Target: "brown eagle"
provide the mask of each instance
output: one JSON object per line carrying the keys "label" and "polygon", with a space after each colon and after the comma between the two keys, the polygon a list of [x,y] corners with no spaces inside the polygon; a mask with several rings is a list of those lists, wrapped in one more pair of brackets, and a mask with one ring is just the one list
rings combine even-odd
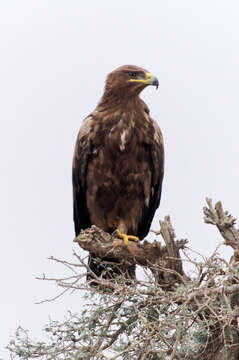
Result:
{"label": "brown eagle", "polygon": [[[81,229],[85,229],[94,224],[109,233],[114,233],[123,240],[127,246],[129,239],[136,241],[145,237],[148,233],[155,212],[160,202],[161,191],[164,168],[164,150],[162,134],[157,124],[150,116],[148,107],[139,97],[140,92],[148,85],[158,86],[157,78],[144,69],[131,65],[126,65],[116,69],[107,76],[104,93],[97,107],[89,116],[85,118],[79,132],[75,148],[73,163],[73,187],[75,232],[77,237]],[[95,257],[92,253],[89,262],[90,269],[99,276],[104,268],[100,263],[95,261]],[[113,266],[110,276],[114,277],[120,271]],[[116,259],[110,259],[106,257],[104,261],[117,262]]]}

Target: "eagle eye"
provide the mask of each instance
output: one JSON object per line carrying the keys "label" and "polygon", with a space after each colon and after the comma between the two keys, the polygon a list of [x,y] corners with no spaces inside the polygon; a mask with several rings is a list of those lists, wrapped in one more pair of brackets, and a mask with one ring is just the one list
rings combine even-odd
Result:
{"label": "eagle eye", "polygon": [[128,70],[128,75],[132,78],[137,78],[137,72],[129,71]]}

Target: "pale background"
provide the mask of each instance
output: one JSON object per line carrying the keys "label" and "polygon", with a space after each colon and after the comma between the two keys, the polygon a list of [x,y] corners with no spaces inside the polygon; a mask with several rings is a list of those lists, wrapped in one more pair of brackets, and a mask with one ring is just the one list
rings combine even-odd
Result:
{"label": "pale background", "polygon": [[[209,196],[216,200],[221,199],[225,207],[237,217],[239,212],[238,195],[239,171],[238,163],[239,147],[239,108],[238,104],[239,82],[239,1],[223,0],[120,1],[6,0],[0,0],[0,133],[1,215],[1,258],[0,335],[1,343],[0,358],[9,359],[8,353],[3,349],[19,324],[30,329],[37,340],[41,335],[41,330],[48,321],[49,315],[53,319],[62,319],[68,310],[76,311],[81,309],[82,300],[79,294],[68,295],[53,303],[34,305],[37,301],[56,295],[58,290],[53,284],[38,281],[34,278],[44,272],[50,276],[61,276],[63,268],[51,264],[46,258],[51,255],[72,261],[73,237],[71,173],[72,154],[77,133],[83,118],[93,110],[102,94],[105,77],[112,69],[125,64],[133,64],[144,67],[159,78],[160,87],[157,93],[154,88],[147,88],[141,95],[151,109],[151,114],[158,122],[164,134],[166,154],[166,168],[161,206],[154,221],[154,229],[159,219],[170,213],[178,238],[188,238],[192,247],[208,257],[221,239],[215,229],[203,223],[202,212],[205,196]],[[228,259],[231,252],[224,247],[221,252]]]}

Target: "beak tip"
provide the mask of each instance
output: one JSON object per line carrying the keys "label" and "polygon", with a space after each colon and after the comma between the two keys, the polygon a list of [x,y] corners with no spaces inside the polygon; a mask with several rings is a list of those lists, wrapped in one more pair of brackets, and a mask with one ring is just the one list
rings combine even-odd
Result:
{"label": "beak tip", "polygon": [[152,83],[152,85],[156,87],[156,91],[157,90],[159,86],[159,82],[157,78],[155,77],[154,76]]}

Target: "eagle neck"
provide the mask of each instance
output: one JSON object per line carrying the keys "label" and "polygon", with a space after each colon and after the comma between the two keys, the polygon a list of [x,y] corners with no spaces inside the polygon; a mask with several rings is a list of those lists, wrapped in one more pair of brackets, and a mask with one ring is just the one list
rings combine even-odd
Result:
{"label": "eagle neck", "polygon": [[97,107],[97,110],[102,112],[107,111],[112,111],[122,109],[129,110],[137,106],[141,105],[142,101],[139,97],[138,94],[119,94],[109,91],[105,92],[100,102]]}

